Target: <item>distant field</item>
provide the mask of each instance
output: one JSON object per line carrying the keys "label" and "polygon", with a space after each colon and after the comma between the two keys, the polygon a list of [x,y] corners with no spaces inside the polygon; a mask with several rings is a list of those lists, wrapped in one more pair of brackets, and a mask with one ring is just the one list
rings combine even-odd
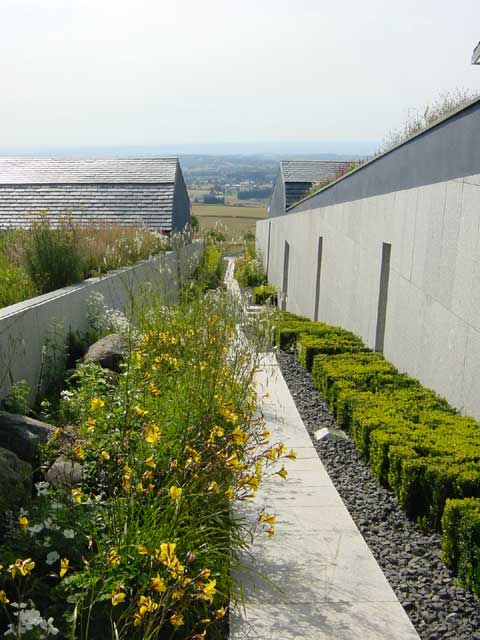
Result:
{"label": "distant field", "polygon": [[206,230],[220,226],[222,231],[228,239],[236,239],[243,236],[248,231],[255,233],[255,229],[256,221],[267,218],[267,207],[247,207],[216,205],[203,205],[194,203],[192,206],[193,213],[199,220],[200,229]]}

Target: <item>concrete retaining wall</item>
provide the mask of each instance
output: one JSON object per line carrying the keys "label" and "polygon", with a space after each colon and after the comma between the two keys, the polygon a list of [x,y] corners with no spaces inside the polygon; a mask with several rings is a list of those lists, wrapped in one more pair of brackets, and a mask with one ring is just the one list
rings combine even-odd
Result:
{"label": "concrete retaining wall", "polygon": [[[284,282],[288,283],[286,309],[314,318],[318,309],[318,319],[354,331],[372,348],[382,346],[378,339],[384,322],[383,351],[387,359],[445,397],[459,409],[480,419],[480,174],[293,213],[257,223],[257,246],[262,252],[270,282],[281,290]],[[288,273],[283,272],[288,242]],[[382,254],[385,263],[382,277]],[[385,275],[388,286],[385,292]]]}
{"label": "concrete retaining wall", "polygon": [[202,243],[195,242],[174,252],[170,252],[149,260],[65,288],[0,309],[0,400],[10,392],[11,384],[25,379],[34,391],[37,386],[41,370],[42,348],[55,337],[57,343],[66,340],[69,331],[83,332],[87,330],[87,301],[93,293],[102,293],[106,306],[130,313],[133,305],[148,302],[149,296],[159,293],[170,299],[177,299],[179,278],[183,278],[197,265],[202,249]]}

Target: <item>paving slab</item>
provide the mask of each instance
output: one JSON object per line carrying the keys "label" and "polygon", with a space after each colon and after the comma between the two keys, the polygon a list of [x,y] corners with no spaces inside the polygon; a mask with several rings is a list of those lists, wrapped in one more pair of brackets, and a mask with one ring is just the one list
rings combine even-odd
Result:
{"label": "paving slab", "polygon": [[291,640],[296,639],[319,640],[418,640],[419,637],[339,496],[313,446],[277,364],[274,354],[266,354],[256,375],[256,379],[262,412],[273,441],[281,441],[297,452],[297,461],[284,460],[288,475],[287,481],[274,475],[263,482],[254,500],[237,505],[238,514],[253,522],[262,508],[277,517],[275,537],[270,538],[265,535],[256,538],[250,552],[242,557],[241,568],[235,571],[235,577],[243,596],[243,602],[230,613],[230,640]]}

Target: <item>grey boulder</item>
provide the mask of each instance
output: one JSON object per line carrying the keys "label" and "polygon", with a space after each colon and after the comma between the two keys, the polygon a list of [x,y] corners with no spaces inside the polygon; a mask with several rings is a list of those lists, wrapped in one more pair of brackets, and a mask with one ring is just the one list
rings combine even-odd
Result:
{"label": "grey boulder", "polygon": [[31,497],[32,485],[32,469],[30,465],[21,459],[13,452],[0,447],[0,513],[23,506],[28,503]]}
{"label": "grey boulder", "polygon": [[0,446],[13,452],[22,460],[31,463],[37,461],[39,445],[46,443],[54,434],[56,428],[46,423],[24,416],[0,411]]}
{"label": "grey boulder", "polygon": [[53,487],[57,488],[62,487],[67,488],[79,483],[82,480],[83,474],[82,466],[78,463],[74,462],[63,456],[59,456],[45,474],[45,480],[49,482]]}
{"label": "grey boulder", "polygon": [[92,362],[118,373],[120,370],[120,365],[128,351],[128,343],[124,336],[116,333],[105,336],[90,346],[84,360],[85,363]]}

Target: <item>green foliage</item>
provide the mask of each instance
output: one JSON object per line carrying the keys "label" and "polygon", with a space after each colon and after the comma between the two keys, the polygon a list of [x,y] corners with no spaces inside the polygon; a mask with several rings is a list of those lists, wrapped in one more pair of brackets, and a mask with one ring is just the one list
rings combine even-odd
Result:
{"label": "green foliage", "polygon": [[283,473],[278,463],[287,451],[279,442],[271,445],[256,412],[253,377],[258,361],[249,344],[235,339],[241,306],[222,291],[210,292],[187,303],[166,307],[163,300],[153,301],[144,315],[139,314],[122,371],[113,379],[99,365],[79,365],[62,395],[60,416],[69,429],[57,432],[44,449],[44,466],[61,456],[82,465],[83,473],[67,488],[41,487],[42,496],[34,500],[28,514],[10,522],[11,534],[0,549],[0,554],[7,567],[18,559],[31,559],[27,576],[7,570],[0,572],[0,588],[6,600],[37,604],[46,620],[51,616],[59,630],[58,637],[85,640],[89,638],[142,639],[207,637],[218,638],[229,601],[236,596],[230,570],[255,533],[273,533],[273,519],[259,519],[250,526],[236,516],[231,502],[253,497],[262,476]]}
{"label": "green foliage", "polygon": [[409,109],[406,120],[402,127],[392,131],[387,134],[378,153],[383,153],[414,136],[432,125],[439,120],[447,116],[460,107],[465,105],[479,96],[479,92],[456,88],[454,91],[446,92],[442,93],[432,102],[424,106],[423,109]]}
{"label": "green foliage", "polygon": [[28,415],[30,411],[29,404],[29,399],[31,392],[31,388],[26,380],[21,380],[12,385],[9,395],[3,400],[3,406],[7,412],[22,415]]}
{"label": "green foliage", "polygon": [[80,247],[80,236],[77,227],[67,218],[60,218],[57,226],[53,226],[46,216],[33,223],[24,245],[24,257],[26,269],[33,283],[40,293],[45,293],[81,281],[84,274],[84,260]]}
{"label": "green foliage", "polygon": [[329,333],[334,333],[336,328],[331,327],[322,323],[313,322],[307,319],[292,319],[288,318],[284,321],[280,320],[277,324],[276,328],[275,339],[276,346],[282,350],[286,351],[295,347],[296,342],[300,335],[305,334],[313,336],[322,336]]}
{"label": "green foliage", "polygon": [[297,354],[300,362],[307,370],[311,371],[314,356],[320,354],[328,354],[330,355],[348,352],[367,352],[369,350],[357,336],[346,331],[339,329],[338,332],[334,330],[323,335],[319,335],[301,334],[296,343]]}
{"label": "green foliage", "polygon": [[277,294],[275,287],[266,284],[258,287],[254,287],[253,292],[253,304],[258,305],[270,304],[276,307],[278,303]]}
{"label": "green foliage", "polygon": [[207,290],[217,288],[221,285],[223,274],[223,261],[221,248],[215,244],[205,244],[202,256],[198,266],[192,276],[186,283],[182,292],[182,297],[184,301],[193,300]]}
{"label": "green foliage", "polygon": [[442,538],[443,558],[445,562],[458,576],[461,582],[478,595],[480,595],[480,499],[470,498],[454,499],[447,500],[442,519],[442,526],[443,534]]}
{"label": "green foliage", "polygon": [[0,308],[10,305],[36,295],[36,290],[34,285],[28,274],[22,266],[9,263],[0,254]]}
{"label": "green foliage", "polygon": [[266,277],[261,260],[257,256],[253,245],[249,245],[245,251],[243,256],[237,260],[235,270],[235,277],[242,287],[256,287],[266,283]]}
{"label": "green foliage", "polygon": [[199,222],[198,217],[192,214],[190,219],[190,223],[192,230],[197,231],[199,230]]}
{"label": "green foliage", "polygon": [[[463,513],[463,498],[480,499],[480,425],[472,418],[460,416],[445,400],[407,375],[399,373],[381,354],[369,352],[358,337],[340,328],[298,319],[290,316],[279,316],[276,340],[281,349],[295,345],[299,360],[308,368],[312,363],[312,381],[328,404],[340,425],[349,430],[359,452],[369,463],[373,473],[381,483],[391,488],[408,515],[424,526],[439,528],[443,517],[444,535],[444,554],[463,582],[472,589],[479,589],[480,562],[478,501],[468,501]],[[462,541],[469,540],[469,548],[455,546],[455,538],[457,534]],[[457,505],[447,510],[445,504]]]}
{"label": "green foliage", "polygon": [[56,224],[52,225],[47,216],[43,215],[40,219],[34,222],[30,230],[11,230],[0,232],[0,308],[52,290],[78,282],[88,277],[129,265],[168,249],[170,239],[143,229],[135,229],[116,226],[103,226],[91,225],[84,227],[77,226],[67,217],[60,218]]}

